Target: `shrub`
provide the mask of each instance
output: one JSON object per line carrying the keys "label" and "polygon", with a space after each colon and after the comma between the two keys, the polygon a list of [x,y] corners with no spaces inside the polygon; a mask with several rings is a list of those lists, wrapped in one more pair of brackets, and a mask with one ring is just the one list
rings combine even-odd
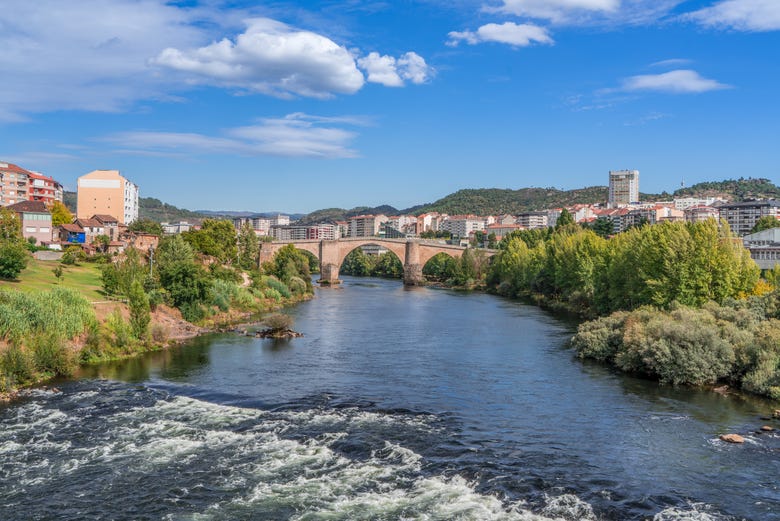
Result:
{"label": "shrub", "polygon": [[289,281],[288,286],[291,292],[295,294],[302,294],[307,293],[308,289],[305,281],[299,277],[295,276],[291,276]]}
{"label": "shrub", "polygon": [[207,316],[206,311],[203,305],[198,302],[186,302],[179,308],[181,312],[184,319],[190,322],[196,322],[202,320]]}
{"label": "shrub", "polygon": [[159,323],[154,323],[151,327],[151,336],[153,341],[157,344],[164,344],[168,341],[169,333],[168,328],[164,325]]}
{"label": "shrub", "polygon": [[54,334],[41,334],[34,337],[31,341],[35,365],[37,370],[47,375],[56,376],[69,376],[73,373],[76,364],[74,352]]}
{"label": "shrub", "polygon": [[109,334],[110,342],[113,346],[122,349],[132,347],[133,333],[131,326],[124,319],[120,311],[117,309],[111,313],[106,321],[106,327]]}
{"label": "shrub", "polygon": [[7,386],[12,387],[15,385],[21,385],[31,381],[34,375],[34,362],[20,346],[16,344],[11,344],[2,354],[0,358],[0,376],[7,380]]}
{"label": "shrub", "polygon": [[275,301],[279,302],[282,298],[282,294],[274,288],[269,288],[264,291],[264,293],[266,298],[275,300]]}
{"label": "shrub", "polygon": [[274,276],[264,276],[263,281],[264,285],[268,287],[277,291],[282,297],[286,298],[290,298],[291,293],[287,285]]}
{"label": "shrub", "polygon": [[265,318],[264,322],[270,329],[274,331],[278,331],[288,329],[292,327],[293,323],[293,318],[289,315],[278,313],[274,313]]}

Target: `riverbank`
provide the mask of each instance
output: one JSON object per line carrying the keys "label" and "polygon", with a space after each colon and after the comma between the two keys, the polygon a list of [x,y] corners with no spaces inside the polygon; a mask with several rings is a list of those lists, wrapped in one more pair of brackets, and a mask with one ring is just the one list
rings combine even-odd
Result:
{"label": "riverbank", "polygon": [[[83,319],[81,328],[72,330],[72,335],[56,333],[49,336],[44,328],[37,328],[35,322],[55,322],[57,313],[44,317],[32,315],[41,314],[40,310],[27,310],[29,316],[3,317],[0,326],[6,337],[0,341],[0,403],[14,400],[22,389],[41,385],[55,378],[71,376],[77,367],[131,358],[166,349],[199,336],[251,321],[260,315],[297,304],[313,297],[312,293],[293,295],[287,298],[258,300],[254,309],[250,310],[230,308],[225,311],[216,311],[198,323],[186,321],[178,309],[159,304],[149,315],[148,334],[142,339],[134,338],[131,329],[131,311],[126,303],[118,301],[106,301],[89,303],[71,290],[57,288],[58,293],[64,293],[71,304],[75,303]],[[23,329],[8,339],[13,317],[19,325],[24,321],[33,322],[33,328]],[[17,294],[24,298],[26,307],[36,298],[34,294]],[[60,315],[67,312],[60,308]],[[0,304],[6,304],[1,298]]]}

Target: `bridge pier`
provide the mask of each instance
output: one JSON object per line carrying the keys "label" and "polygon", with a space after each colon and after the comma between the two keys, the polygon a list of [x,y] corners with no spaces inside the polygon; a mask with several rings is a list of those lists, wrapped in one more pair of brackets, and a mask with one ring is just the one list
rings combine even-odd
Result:
{"label": "bridge pier", "polygon": [[339,245],[338,240],[322,240],[320,243],[320,275],[319,283],[329,285],[340,284],[339,275],[339,271],[341,263]]}
{"label": "bridge pier", "polygon": [[423,270],[423,266],[420,261],[420,246],[418,242],[414,241],[408,241],[406,244],[404,264],[404,284],[410,286],[415,286],[424,285],[425,279],[422,270]]}

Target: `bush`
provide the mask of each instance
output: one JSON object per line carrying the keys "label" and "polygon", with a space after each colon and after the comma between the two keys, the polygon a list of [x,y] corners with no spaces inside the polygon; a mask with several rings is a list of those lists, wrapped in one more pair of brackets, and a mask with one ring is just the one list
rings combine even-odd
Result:
{"label": "bush", "polygon": [[305,281],[299,277],[294,276],[289,279],[288,286],[291,292],[295,294],[302,294],[307,293],[308,289]]}
{"label": "bush", "polygon": [[31,342],[35,365],[37,370],[51,376],[69,376],[73,373],[76,364],[74,352],[54,334],[41,334],[33,338]]}
{"label": "bush", "polygon": [[22,385],[33,380],[34,376],[34,363],[31,357],[27,355],[19,345],[15,344],[11,344],[2,354],[0,358],[0,375],[5,381],[9,388],[18,385]]}
{"label": "bush", "polygon": [[207,315],[206,311],[203,305],[198,302],[187,302],[179,308],[182,314],[182,317],[189,322],[197,322],[204,319]]}
{"label": "bush", "polygon": [[274,276],[264,276],[262,280],[263,280],[263,284],[269,288],[276,290],[282,297],[287,298],[291,298],[291,293],[287,285]]}
{"label": "bush", "polygon": [[278,331],[292,328],[293,322],[293,318],[289,315],[279,313],[275,313],[270,315],[264,319],[264,323],[273,331]]}
{"label": "bush", "polygon": [[154,323],[151,327],[151,336],[153,341],[157,344],[164,344],[168,341],[169,333],[168,328],[164,325],[159,323]]}
{"label": "bush", "polygon": [[121,350],[131,347],[133,342],[133,334],[132,327],[124,319],[120,311],[117,309],[111,313],[106,321],[106,326],[109,336],[111,344]]}

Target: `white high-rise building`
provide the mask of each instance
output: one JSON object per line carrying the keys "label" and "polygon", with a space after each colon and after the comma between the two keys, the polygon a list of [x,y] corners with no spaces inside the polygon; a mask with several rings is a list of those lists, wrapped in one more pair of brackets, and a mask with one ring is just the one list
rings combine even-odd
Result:
{"label": "white high-rise building", "polygon": [[639,170],[619,170],[619,171],[609,171],[609,193],[608,206],[612,208],[622,205],[626,205],[639,201]]}

